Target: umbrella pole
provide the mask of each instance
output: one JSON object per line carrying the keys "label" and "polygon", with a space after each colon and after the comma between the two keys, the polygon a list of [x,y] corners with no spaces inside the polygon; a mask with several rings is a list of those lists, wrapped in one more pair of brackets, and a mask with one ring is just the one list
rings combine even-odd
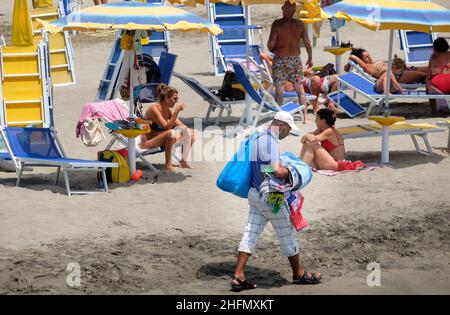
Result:
{"label": "umbrella pole", "polygon": [[[389,116],[389,102],[390,92],[391,80],[392,62],[393,40],[394,30],[390,30],[389,47],[388,64],[386,88],[385,105],[384,103],[385,109],[384,116]],[[382,150],[381,163],[385,164],[389,163],[389,125],[383,125],[382,134]]]}
{"label": "umbrella pole", "polygon": [[[250,41],[250,37],[249,18],[250,16],[249,11],[249,7],[247,4],[244,8],[245,16],[245,25],[246,47],[246,58],[247,68],[250,72],[250,57],[249,59],[250,53],[249,49]],[[252,123],[252,102],[248,94],[246,92],[245,101],[246,104],[245,109],[245,125],[249,127]]]}
{"label": "umbrella pole", "polygon": [[[130,123],[134,117],[134,86],[133,81],[134,83],[133,76],[133,69],[134,57],[133,59],[134,50],[130,50],[128,51],[129,55],[129,77],[130,93],[129,91],[130,97]],[[128,139],[128,163],[129,165],[130,175],[131,177],[134,173],[136,169],[135,138],[132,137]]]}

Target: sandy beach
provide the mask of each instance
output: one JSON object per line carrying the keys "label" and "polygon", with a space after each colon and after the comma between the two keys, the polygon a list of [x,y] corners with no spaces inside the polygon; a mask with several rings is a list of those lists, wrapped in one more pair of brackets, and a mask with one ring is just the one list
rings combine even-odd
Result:
{"label": "sandy beach", "polygon": [[[63,185],[53,186],[54,170],[38,168],[24,174],[23,187],[15,187],[16,176],[14,172],[0,172],[0,294],[229,294],[229,283],[234,271],[236,250],[247,222],[248,210],[247,201],[217,189],[215,182],[226,161],[192,161],[193,170],[179,170],[174,174],[154,173],[142,164],[137,164],[145,173],[138,183],[111,184],[110,193],[67,197]],[[258,284],[258,289],[238,294],[450,294],[450,157],[446,147],[449,134],[448,129],[428,136],[435,154],[428,156],[416,152],[409,136],[390,137],[390,164],[367,171],[343,173],[332,177],[316,174],[304,191],[305,199],[303,212],[310,225],[298,235],[301,261],[308,271],[320,271],[323,275],[322,283],[316,286],[296,286],[291,283],[291,273],[287,259],[282,256],[274,230],[268,224],[248,265],[247,277]],[[113,33],[80,33],[73,39],[77,85],[54,88],[55,128],[68,156],[91,159],[106,146],[105,140],[97,147],[86,147],[75,135],[75,129],[83,104],[93,101],[110,52],[114,37]],[[171,33],[171,51],[179,56],[174,71],[193,77],[207,86],[220,86],[223,77],[215,77],[206,34],[194,33]],[[388,31],[373,32],[350,22],[341,31],[341,39],[368,49],[375,59],[387,59]],[[403,116],[410,122],[436,123],[450,116],[447,108],[436,116],[431,116],[429,103],[421,102],[391,103],[391,114]],[[380,161],[381,137],[346,140],[347,159],[376,164]],[[179,90],[180,98],[188,107],[179,115],[187,125],[194,127],[194,119],[204,117],[208,104],[179,80],[173,77],[172,84]],[[271,21],[280,16],[279,6],[262,5],[252,8],[252,22],[263,26],[263,39],[266,44]],[[324,22],[313,55],[315,66],[335,61],[333,56],[322,51],[323,47],[329,45],[332,34],[328,23]],[[10,44],[13,0],[0,1],[0,32]],[[66,285],[67,265],[74,262],[81,266],[81,286],[73,288]],[[75,188],[96,187],[96,177],[91,174],[73,174],[71,181]],[[381,286],[367,286],[368,263],[380,263]],[[299,137],[290,136],[280,144],[283,151],[300,152]],[[351,119],[339,113],[337,127],[368,123],[364,117]],[[236,106],[224,126],[236,125],[242,113],[243,107]],[[296,122],[302,133],[314,130],[314,118],[310,108],[308,125]],[[164,154],[149,157],[158,169],[163,169]],[[198,6],[187,10],[206,17],[206,7]],[[403,56],[396,38],[394,48],[396,54]],[[441,5],[449,7],[448,0],[435,0]],[[84,6],[91,5],[92,1],[86,0]],[[202,139],[204,148],[209,139]],[[450,34],[440,34],[449,39]]]}

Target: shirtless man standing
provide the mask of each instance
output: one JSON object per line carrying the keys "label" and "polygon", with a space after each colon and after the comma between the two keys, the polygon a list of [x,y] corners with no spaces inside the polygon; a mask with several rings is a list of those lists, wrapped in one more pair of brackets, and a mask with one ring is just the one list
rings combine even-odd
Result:
{"label": "shirtless man standing", "polygon": [[296,8],[296,4],[286,0],[282,7],[283,18],[275,20],[272,25],[267,46],[269,51],[274,53],[273,64],[273,79],[275,84],[276,96],[276,101],[280,106],[284,104],[283,99],[284,85],[286,80],[292,82],[299,99],[300,104],[304,105],[304,123],[307,123],[307,102],[304,90],[301,82],[303,78],[303,69],[300,54],[300,40],[303,40],[305,46],[307,51],[308,57],[306,64],[309,68],[313,66],[311,44],[306,30],[302,21],[293,18]]}

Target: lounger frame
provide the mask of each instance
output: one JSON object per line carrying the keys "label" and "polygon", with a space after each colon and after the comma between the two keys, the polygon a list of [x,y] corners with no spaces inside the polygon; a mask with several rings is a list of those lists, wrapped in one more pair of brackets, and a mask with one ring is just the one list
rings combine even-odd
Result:
{"label": "lounger frame", "polygon": [[66,195],[72,195],[91,194],[100,192],[99,190],[89,191],[79,191],[71,190],[70,186],[69,177],[69,172],[96,172],[100,171],[102,175],[102,192],[108,192],[108,187],[105,170],[110,167],[117,167],[118,163],[72,159],[67,159],[64,151],[54,129],[48,128],[42,128],[45,129],[49,129],[56,148],[60,157],[56,159],[18,157],[14,155],[14,151],[9,142],[9,139],[6,132],[6,128],[12,128],[10,127],[2,127],[0,130],[2,136],[5,142],[8,152],[16,167],[17,178],[16,185],[18,187],[21,181],[24,168],[33,166],[42,167],[56,167],[57,169],[55,184],[56,186],[58,183],[61,170],[62,170],[64,177]]}
{"label": "lounger frame", "polygon": [[[430,156],[433,154],[432,148],[427,137],[429,133],[443,132],[446,129],[437,127],[435,128],[422,128],[418,127],[416,128],[394,129],[389,129],[389,136],[410,135],[412,141],[417,152]],[[351,133],[342,133],[343,139],[351,139],[371,137],[382,137],[382,129],[380,128],[373,127],[373,125],[365,124],[354,126],[349,127],[358,127],[364,129],[364,131]],[[418,139],[420,137],[423,141],[426,149],[422,149],[419,144]],[[413,123],[408,125],[414,125]],[[348,126],[343,128],[349,128]]]}

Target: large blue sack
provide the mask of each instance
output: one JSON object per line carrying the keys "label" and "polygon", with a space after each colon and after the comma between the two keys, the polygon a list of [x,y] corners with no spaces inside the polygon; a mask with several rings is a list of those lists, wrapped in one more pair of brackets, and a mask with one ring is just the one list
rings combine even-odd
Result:
{"label": "large blue sack", "polygon": [[256,133],[248,139],[242,142],[238,150],[228,163],[225,165],[216,182],[217,187],[225,191],[233,194],[242,198],[247,198],[251,183],[251,163],[250,159],[254,142],[256,138]]}

